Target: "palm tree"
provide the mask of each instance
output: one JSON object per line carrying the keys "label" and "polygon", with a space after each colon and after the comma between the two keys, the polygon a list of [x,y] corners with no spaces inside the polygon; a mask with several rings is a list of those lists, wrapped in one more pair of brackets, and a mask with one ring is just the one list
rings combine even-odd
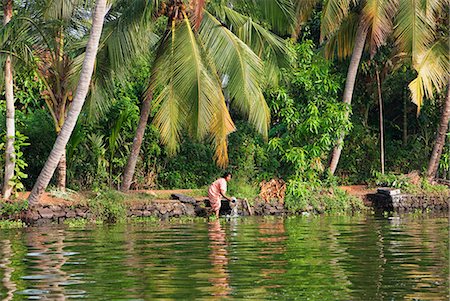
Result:
{"label": "palm tree", "polygon": [[[352,8],[349,2],[341,11],[337,10],[337,4],[333,1],[329,1],[324,9],[325,15],[321,30],[322,36],[328,38],[326,49],[326,55],[332,57],[336,52],[339,57],[347,57],[351,52],[351,57],[344,90],[343,95],[343,102],[350,106],[359,64],[366,44],[367,42],[371,58],[374,56],[378,48],[385,43],[393,28],[393,18],[396,12],[398,3],[396,1],[382,0],[368,0],[366,1],[359,1],[353,11],[350,10]],[[345,134],[342,133],[331,155],[329,170],[331,174],[335,173],[340,157]],[[348,117],[349,111],[346,112]]]}
{"label": "palm tree", "polygon": [[121,190],[126,192],[130,187],[148,119],[151,102],[156,94],[154,106],[159,108],[152,122],[160,129],[161,140],[171,154],[176,152],[183,132],[185,128],[191,137],[201,140],[209,137],[215,149],[215,159],[219,166],[226,166],[228,162],[227,145],[227,135],[235,129],[226,105],[221,80],[226,75],[229,79],[227,86],[231,101],[231,106],[248,116],[248,121],[266,138],[268,134],[270,113],[262,92],[264,74],[274,80],[276,66],[282,62],[286,49],[282,40],[259,25],[250,17],[240,13],[232,8],[240,1],[212,1],[198,0],[194,1],[168,0],[162,2],[156,18],[163,16],[167,18],[167,27],[158,44],[150,83],[141,108],[141,114],[132,149],[124,172]]}
{"label": "palm tree", "polygon": [[448,132],[449,123],[450,119],[450,80],[449,80],[446,97],[443,110],[440,121],[436,139],[430,159],[427,171],[427,175],[429,179],[433,179],[436,175],[439,165],[440,160],[445,143],[446,136]]}
{"label": "palm tree", "polygon": [[[32,49],[34,59],[27,62],[27,67],[34,69],[46,88],[41,94],[52,117],[57,135],[60,133],[72,101],[78,75],[82,60],[73,56],[84,46],[73,33],[77,30],[86,30],[82,23],[86,9],[82,0],[67,1],[40,0],[42,1],[31,1],[25,5],[18,16],[24,23],[28,24],[28,34],[32,39],[33,44],[28,46]],[[57,188],[64,191],[66,186],[66,151],[61,156],[57,169]],[[22,43],[30,43],[28,39]]]}
{"label": "palm tree", "polygon": [[[6,102],[6,140],[5,163],[5,172],[3,186],[2,190],[3,198],[8,199],[11,195],[13,187],[10,183],[14,176],[15,160],[14,139],[15,141],[15,109],[14,105],[13,82],[11,55],[7,54],[4,66],[5,73],[4,78]],[[3,8],[4,14],[3,25],[6,26],[12,18],[13,8],[13,0],[3,0]]]}
{"label": "palm tree", "polygon": [[[397,1],[383,0],[327,0],[322,3],[321,32],[321,41],[325,43],[325,56],[330,59],[336,56],[340,59],[350,57],[345,86],[343,93],[343,102],[349,106],[346,116],[348,119],[357,74],[361,58],[367,43],[372,58],[378,48],[385,43],[393,28],[392,20],[395,14],[397,6]],[[265,10],[278,13],[273,15],[278,17],[273,22],[280,25],[281,30],[291,30],[293,37],[297,36],[301,28],[302,23],[306,21],[311,11],[321,1],[313,0],[304,1],[298,0],[286,0],[262,0],[262,4]],[[341,133],[331,154],[329,170],[332,175],[335,171],[340,158],[345,133]],[[285,24],[290,25],[287,29]]]}
{"label": "palm tree", "polygon": [[[86,19],[89,14],[88,7],[85,0],[65,1],[41,0],[26,3],[20,11],[16,19],[20,19],[26,29],[26,37],[20,39],[15,35],[11,35],[11,39],[18,41],[22,46],[31,50],[33,56],[25,61],[25,67],[33,69],[38,75],[46,88],[41,94],[55,125],[55,131],[59,135],[73,100],[73,96],[84,58],[83,50],[86,44],[85,34],[88,30]],[[117,0],[108,11],[105,26],[99,47],[98,62],[95,66],[95,71],[90,86],[90,92],[86,110],[90,120],[108,109],[110,94],[114,86],[114,82],[123,80],[133,57],[146,50],[151,41],[156,39],[154,34],[148,32],[143,35],[138,29],[150,25],[140,21],[142,16],[146,11],[145,2],[137,0],[133,1]],[[64,190],[66,185],[66,152],[64,152],[57,167],[57,185],[60,190]]]}
{"label": "palm tree", "polygon": [[32,205],[38,202],[42,193],[44,192],[53,175],[62,155],[64,154],[66,145],[75,126],[88,92],[100,40],[106,12],[106,0],[97,0],[95,4],[92,20],[92,26],[84,57],[83,63],[75,95],[72,102],[69,112],[65,121],[57,138],[53,148],[29,196],[28,201]]}
{"label": "palm tree", "polygon": [[[441,92],[444,88],[449,86],[449,77],[450,65],[449,61],[448,28],[448,3],[446,0],[428,1],[411,1],[401,0],[398,13],[396,20],[396,28],[394,33],[400,50],[408,55],[411,65],[417,71],[417,76],[409,85],[412,100],[417,106],[418,114],[423,103],[424,98],[432,99],[435,93]],[[435,143],[428,166],[427,175],[430,179],[434,178],[437,172],[442,151],[445,141],[450,115],[450,100],[447,92]]]}

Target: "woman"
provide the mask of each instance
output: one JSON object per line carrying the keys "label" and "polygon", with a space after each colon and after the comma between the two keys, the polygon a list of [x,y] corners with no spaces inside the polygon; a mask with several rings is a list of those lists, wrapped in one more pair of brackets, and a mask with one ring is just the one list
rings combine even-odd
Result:
{"label": "woman", "polygon": [[232,176],[233,175],[229,172],[225,172],[223,176],[215,181],[211,184],[208,190],[208,197],[212,208],[217,218],[219,217],[219,211],[221,206],[221,202],[222,198],[224,198],[231,202],[234,201],[230,198],[226,196],[227,186],[227,182],[231,180]]}

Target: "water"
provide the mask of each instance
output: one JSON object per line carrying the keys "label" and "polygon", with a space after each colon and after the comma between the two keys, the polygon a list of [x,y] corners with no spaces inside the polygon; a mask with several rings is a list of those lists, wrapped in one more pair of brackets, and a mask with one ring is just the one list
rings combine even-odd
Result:
{"label": "water", "polygon": [[69,228],[64,226],[34,227],[18,230],[0,231],[0,300],[61,300],[81,298],[87,300],[239,300],[246,299],[265,300],[449,300],[449,226],[447,218],[429,217],[376,218],[371,216],[352,217],[301,217],[282,219],[239,218],[210,222],[143,224],[100,226],[83,229]]}

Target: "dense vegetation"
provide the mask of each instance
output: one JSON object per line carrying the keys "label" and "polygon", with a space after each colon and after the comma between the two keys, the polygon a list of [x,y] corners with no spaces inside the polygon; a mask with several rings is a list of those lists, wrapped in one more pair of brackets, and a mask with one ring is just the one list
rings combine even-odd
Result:
{"label": "dense vegetation", "polygon": [[[125,168],[129,169],[130,152],[138,147],[131,189],[204,187],[228,168],[234,175],[230,193],[245,197],[256,196],[259,182],[265,179],[282,178],[288,183],[287,200],[294,210],[308,206],[303,200],[314,199],[314,195],[332,196],[345,203],[346,197],[332,188],[339,184],[373,183],[385,176],[381,174],[396,175],[417,171],[425,177],[446,179],[450,177],[450,135],[445,132],[437,173],[429,174],[429,164],[447,110],[448,60],[448,42],[448,4],[437,1],[422,9],[436,18],[436,24],[425,24],[421,29],[404,23],[420,14],[420,10],[409,12],[402,0],[393,7],[379,0],[381,25],[370,21],[366,28],[367,46],[363,42],[353,95],[348,102],[342,100],[349,69],[354,63],[352,53],[361,21],[375,13],[367,9],[373,1],[349,3],[347,8],[337,8],[335,25],[330,24],[330,9],[335,1],[312,1],[311,9],[295,10],[301,1],[233,1],[234,7],[220,1],[143,1],[134,0],[129,6],[126,1],[114,1],[106,18],[88,98],[65,149],[65,160],[58,165],[58,177],[50,184],[61,189],[86,190],[121,189]],[[10,2],[14,8],[10,25],[4,26],[1,37],[2,65],[6,64],[6,55],[13,53],[16,137],[14,177],[8,181],[15,191],[32,188],[45,164],[70,109],[84,55],[83,48],[89,35],[88,18],[93,7],[74,1],[69,8],[64,0]],[[6,143],[7,100],[3,88],[0,103],[0,128]],[[336,172],[328,169],[333,151],[342,146],[343,150]],[[144,119],[142,145],[136,146],[136,130]],[[422,44],[411,44],[405,36],[410,28]],[[283,2],[287,3],[285,9],[299,12],[298,18],[279,10]],[[15,19],[35,17],[28,27]],[[435,62],[429,66],[419,51],[425,52]],[[145,112],[143,102],[151,105],[147,122]],[[419,87],[411,85],[418,79],[424,84]],[[3,157],[1,172],[9,161]],[[394,31],[377,28],[390,25]],[[141,12],[131,20],[133,10]],[[5,3],[3,8],[5,17],[8,7]],[[380,113],[380,97],[384,108]]]}

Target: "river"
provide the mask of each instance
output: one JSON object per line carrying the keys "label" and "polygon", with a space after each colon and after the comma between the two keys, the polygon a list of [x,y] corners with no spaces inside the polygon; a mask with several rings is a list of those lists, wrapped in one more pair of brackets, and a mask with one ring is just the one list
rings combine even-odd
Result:
{"label": "river", "polygon": [[449,223],[447,217],[434,217],[419,215],[407,215],[400,217],[377,217],[370,215],[353,216],[319,216],[280,218],[239,218],[209,222],[205,220],[192,222],[157,222],[88,226],[84,228],[71,228],[65,225],[43,226],[12,230],[0,230],[0,299],[5,300],[62,300],[73,299],[96,300],[339,300],[449,300]]}

